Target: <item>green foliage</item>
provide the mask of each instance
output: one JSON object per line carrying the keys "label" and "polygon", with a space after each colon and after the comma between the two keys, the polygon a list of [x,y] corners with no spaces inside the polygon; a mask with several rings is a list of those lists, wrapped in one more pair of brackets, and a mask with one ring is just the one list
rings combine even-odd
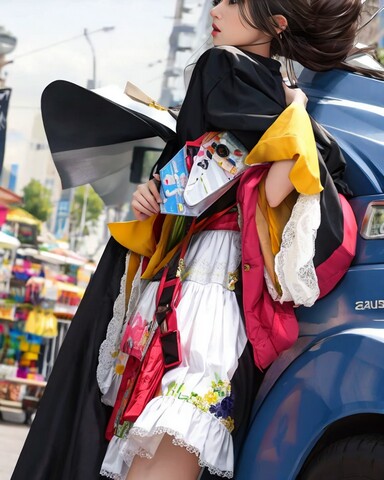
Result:
{"label": "green foliage", "polygon": [[85,208],[84,229],[82,233],[85,237],[89,232],[89,226],[93,226],[96,225],[100,215],[102,213],[104,204],[100,198],[89,185],[77,187],[75,190],[74,198],[71,209],[71,223],[75,229],[78,229],[81,225],[84,201],[85,203]]}
{"label": "green foliage", "polygon": [[379,62],[384,65],[384,48],[380,48],[377,50],[377,54]]}
{"label": "green foliage", "polygon": [[52,211],[53,207],[51,199],[51,191],[47,188],[42,185],[38,180],[32,179],[23,189],[23,208],[28,212],[43,222],[47,220]]}

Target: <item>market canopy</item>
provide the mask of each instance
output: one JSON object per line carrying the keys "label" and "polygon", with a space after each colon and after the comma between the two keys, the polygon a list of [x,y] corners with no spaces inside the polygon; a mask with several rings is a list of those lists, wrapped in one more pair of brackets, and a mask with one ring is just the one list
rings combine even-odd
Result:
{"label": "market canopy", "polygon": [[0,232],[0,248],[8,248],[15,249],[19,247],[20,245],[20,241],[16,238],[1,231]]}
{"label": "market canopy", "polygon": [[21,208],[15,208],[17,209],[12,209],[7,212],[6,220],[11,222],[26,223],[24,224],[35,225],[40,225],[42,222],[31,214],[25,210]]}

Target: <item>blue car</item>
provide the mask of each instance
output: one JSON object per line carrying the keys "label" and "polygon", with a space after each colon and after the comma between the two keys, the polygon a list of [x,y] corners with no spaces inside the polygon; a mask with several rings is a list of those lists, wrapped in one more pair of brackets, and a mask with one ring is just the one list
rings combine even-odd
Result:
{"label": "blue car", "polygon": [[300,328],[300,337],[296,344],[277,359],[267,371],[254,405],[249,431],[241,451],[237,457],[236,480],[350,480],[355,479],[384,480],[384,82],[379,80],[340,70],[319,73],[303,70],[299,78],[299,84],[309,98],[308,109],[311,115],[335,137],[347,160],[346,180],[354,195],[350,200],[359,228],[356,257],[351,267],[343,279],[333,291],[310,308],[302,307],[296,310]]}

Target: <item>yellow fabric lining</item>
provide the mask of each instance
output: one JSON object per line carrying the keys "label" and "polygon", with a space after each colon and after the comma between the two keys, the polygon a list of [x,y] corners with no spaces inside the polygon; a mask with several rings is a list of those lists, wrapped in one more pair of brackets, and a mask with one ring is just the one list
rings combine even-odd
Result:
{"label": "yellow fabric lining", "polygon": [[146,257],[150,257],[153,253],[156,247],[155,237],[153,231],[153,226],[157,216],[154,215],[143,221],[136,221],[108,223],[108,227],[113,238],[119,243],[131,251],[137,253]]}
{"label": "yellow fabric lining", "polygon": [[293,103],[285,109],[277,119],[264,134],[256,145],[251,151],[245,160],[246,165],[258,163],[271,162],[292,159],[296,160],[289,177],[296,190],[300,193],[307,194],[313,194],[321,192],[323,188],[320,181],[320,174],[318,160],[318,154],[312,127],[309,117],[304,107],[299,104]]}
{"label": "yellow fabric lining", "polygon": [[129,299],[130,297],[132,286],[133,281],[140,264],[141,257],[137,253],[131,252],[129,261],[128,265],[126,282],[125,301],[125,308],[127,308]]}
{"label": "yellow fabric lining", "polygon": [[[150,259],[146,269],[142,275],[142,279],[150,279],[167,263],[168,263],[179,247],[180,243],[167,253],[166,249],[170,235],[176,220],[176,216],[170,215],[165,216],[161,231],[161,236],[157,245],[153,229],[153,227],[158,215],[154,215],[143,221],[118,222],[107,224],[113,238],[119,243],[134,253]],[[131,255],[131,258],[128,270],[128,277],[132,281],[139,265],[137,255]],[[127,279],[127,296],[129,291],[130,292]]]}
{"label": "yellow fabric lining", "polygon": [[259,193],[258,204],[269,228],[270,244],[273,255],[276,255],[280,249],[282,234],[285,226],[291,215],[293,207],[296,202],[298,195],[296,191],[291,192],[278,206],[273,208],[269,206],[266,198],[265,187],[265,177],[260,183],[258,187],[259,189]]}

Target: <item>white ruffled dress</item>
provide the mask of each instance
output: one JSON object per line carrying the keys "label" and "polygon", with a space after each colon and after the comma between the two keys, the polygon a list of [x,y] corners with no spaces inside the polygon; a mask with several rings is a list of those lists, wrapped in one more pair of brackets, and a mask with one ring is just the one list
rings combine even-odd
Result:
{"label": "white ruffled dress", "polygon": [[[232,435],[234,420],[232,416],[233,398],[231,391],[231,381],[238,365],[238,361],[247,343],[247,338],[234,290],[241,258],[241,240],[239,231],[216,230],[201,232],[193,236],[185,257],[185,279],[182,284],[182,298],[177,307],[177,319],[182,348],[182,364],[164,374],[162,381],[162,394],[149,402],[135,423],[120,437],[114,436],[110,443],[101,470],[101,475],[117,480],[124,480],[135,455],[152,458],[164,435],[169,433],[173,438],[173,443],[195,454],[200,465],[208,468],[211,473],[232,479],[234,465]],[[133,310],[134,315],[138,314],[147,321],[153,318],[158,282],[149,282],[141,293]],[[107,358],[111,352],[117,331],[116,324],[109,329],[110,338],[102,346],[100,357],[101,365],[98,372],[99,384],[108,404],[108,389],[105,385],[112,377],[103,364],[103,356],[113,369],[113,362]]]}

